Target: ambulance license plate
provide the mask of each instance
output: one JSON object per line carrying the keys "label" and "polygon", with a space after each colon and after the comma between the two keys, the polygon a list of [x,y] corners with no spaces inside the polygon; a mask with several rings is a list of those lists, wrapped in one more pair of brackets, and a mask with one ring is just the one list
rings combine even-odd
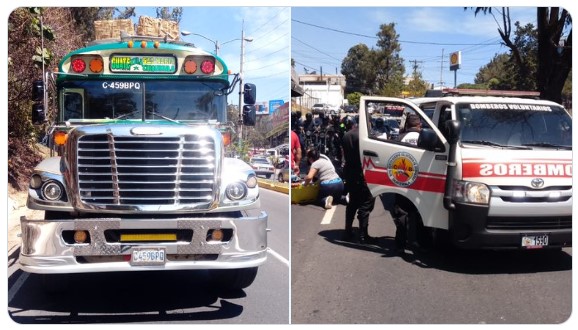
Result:
{"label": "ambulance license plate", "polygon": [[546,246],[548,246],[548,235],[536,235],[534,236],[524,236],[522,237],[521,246],[527,248],[540,248]]}
{"label": "ambulance license plate", "polygon": [[156,266],[165,264],[165,256],[166,256],[164,248],[139,248],[132,250],[132,254],[130,264],[134,266],[144,266],[151,265]]}

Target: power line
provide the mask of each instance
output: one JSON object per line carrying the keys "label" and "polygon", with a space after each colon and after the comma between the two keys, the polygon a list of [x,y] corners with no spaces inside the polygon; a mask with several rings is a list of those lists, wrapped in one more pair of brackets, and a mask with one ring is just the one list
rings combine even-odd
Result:
{"label": "power line", "polygon": [[[420,44],[429,45],[452,46],[471,46],[490,45],[494,45],[497,43],[447,43],[427,42],[407,40],[397,40],[401,43]],[[379,40],[379,38],[375,36],[371,36],[352,32],[345,31],[327,27],[322,26],[297,20],[298,19],[290,19],[293,21],[302,24],[312,26],[317,28],[345,34],[363,37],[372,39]]]}

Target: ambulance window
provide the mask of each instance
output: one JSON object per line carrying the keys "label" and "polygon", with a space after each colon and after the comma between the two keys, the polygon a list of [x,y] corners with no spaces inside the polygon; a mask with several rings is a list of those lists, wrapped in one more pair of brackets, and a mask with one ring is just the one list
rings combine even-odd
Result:
{"label": "ambulance window", "polygon": [[447,139],[448,138],[447,134],[447,130],[445,128],[445,122],[452,119],[451,112],[451,107],[448,105],[444,105],[440,110],[440,114],[437,126],[441,131],[446,138]]}

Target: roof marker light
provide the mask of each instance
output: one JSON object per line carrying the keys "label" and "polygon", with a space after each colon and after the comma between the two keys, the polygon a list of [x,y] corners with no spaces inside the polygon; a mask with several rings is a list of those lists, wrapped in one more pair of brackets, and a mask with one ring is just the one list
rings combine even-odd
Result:
{"label": "roof marker light", "polygon": [[213,62],[209,60],[204,60],[201,65],[201,71],[206,74],[209,74],[213,72],[215,68],[214,62]]}
{"label": "roof marker light", "polygon": [[82,73],[86,68],[86,64],[82,58],[77,58],[73,60],[72,61],[71,66],[73,71],[76,73]]}

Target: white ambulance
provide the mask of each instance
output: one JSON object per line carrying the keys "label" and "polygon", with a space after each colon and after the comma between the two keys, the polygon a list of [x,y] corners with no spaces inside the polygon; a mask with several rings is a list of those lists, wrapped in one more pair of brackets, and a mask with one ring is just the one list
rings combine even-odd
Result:
{"label": "white ambulance", "polygon": [[[479,96],[458,96],[414,99],[416,100],[367,96],[361,98],[359,116],[360,155],[366,180],[374,196],[388,196],[407,209],[409,226],[420,244],[425,244],[448,239],[457,247],[469,249],[507,249],[560,248],[572,245],[572,118],[562,106],[553,102],[522,98]],[[371,117],[366,108],[371,102],[375,106],[404,106],[402,125],[409,114],[416,114],[420,117],[422,126],[416,145],[371,136]]]}

